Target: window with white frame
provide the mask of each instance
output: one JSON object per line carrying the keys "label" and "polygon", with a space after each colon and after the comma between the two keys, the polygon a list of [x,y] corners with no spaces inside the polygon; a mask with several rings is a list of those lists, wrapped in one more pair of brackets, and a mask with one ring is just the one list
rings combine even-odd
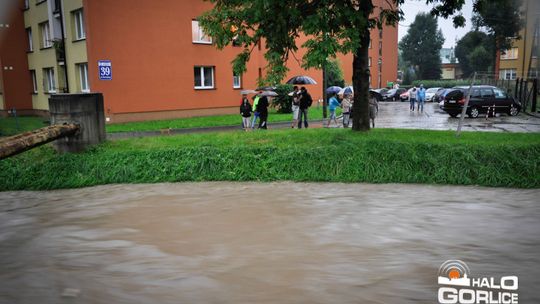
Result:
{"label": "window with white frame", "polygon": [[372,63],[372,60],[370,56],[368,59],[368,67],[371,67]]}
{"label": "window with white frame", "polygon": [[79,63],[81,64],[77,64],[79,74],[80,86],[80,91],[83,92],[90,92],[88,77],[88,67],[87,63]]}
{"label": "window with white frame", "polygon": [[233,72],[233,88],[238,89],[236,88],[241,88],[241,76]]}
{"label": "window with white frame", "polygon": [[518,48],[512,48],[508,50],[507,50],[502,53],[500,58],[501,60],[505,60],[518,59]]}
{"label": "window with white frame", "polygon": [[37,82],[36,74],[35,70],[30,70],[30,73],[32,81],[33,89],[33,93],[36,94],[38,93],[38,89]]}
{"label": "window with white frame", "polygon": [[515,69],[501,69],[500,72],[499,78],[505,80],[515,80],[517,77],[517,70]]}
{"label": "window with white frame", "polygon": [[210,89],[214,88],[214,67],[202,66],[198,66],[194,67],[194,85],[195,89]]}
{"label": "window with white frame", "polygon": [[212,43],[212,39],[204,33],[203,29],[199,26],[199,22],[195,20],[192,20],[192,42],[195,43],[206,44],[210,44]]}
{"label": "window with white frame", "polygon": [[44,91],[50,93],[55,93],[56,91],[56,87],[54,73],[54,69],[52,68],[45,68],[44,70],[43,68],[44,82]]}
{"label": "window with white frame", "polygon": [[33,51],[33,47],[32,32],[31,28],[30,27],[26,29],[28,40],[28,51],[31,52]]}
{"label": "window with white frame", "polygon": [[29,0],[24,0],[24,9],[29,9]]}
{"label": "window with white frame", "polygon": [[75,40],[79,40],[84,39],[86,38],[85,33],[84,18],[83,11],[84,10],[80,9],[73,12],[73,16],[75,31]]}
{"label": "window with white frame", "polygon": [[42,48],[47,48],[52,46],[52,43],[50,35],[50,30],[49,23],[48,21],[40,24],[40,29],[42,40],[41,44]]}

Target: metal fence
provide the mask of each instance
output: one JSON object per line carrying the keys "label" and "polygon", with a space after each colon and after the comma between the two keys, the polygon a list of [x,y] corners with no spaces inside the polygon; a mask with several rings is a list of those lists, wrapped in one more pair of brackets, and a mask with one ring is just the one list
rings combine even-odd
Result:
{"label": "metal fence", "polygon": [[538,112],[537,102],[540,94],[537,78],[518,78],[515,80],[496,79],[493,75],[479,75],[475,84],[481,84],[492,85],[506,90],[508,94],[518,100],[522,105],[524,112]]}

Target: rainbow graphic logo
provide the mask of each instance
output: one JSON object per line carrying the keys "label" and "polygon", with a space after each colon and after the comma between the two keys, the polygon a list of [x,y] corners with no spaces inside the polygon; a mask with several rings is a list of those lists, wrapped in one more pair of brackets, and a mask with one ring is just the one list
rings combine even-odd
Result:
{"label": "rainbow graphic logo", "polygon": [[445,285],[462,286],[471,287],[470,270],[466,263],[460,260],[446,260],[440,267],[438,273],[438,284]]}

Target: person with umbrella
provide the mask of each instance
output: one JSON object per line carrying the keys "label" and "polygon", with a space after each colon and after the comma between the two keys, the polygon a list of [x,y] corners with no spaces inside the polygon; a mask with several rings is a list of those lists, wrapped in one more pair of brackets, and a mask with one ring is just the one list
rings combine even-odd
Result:
{"label": "person with umbrella", "polygon": [[247,97],[247,94],[243,94],[242,97],[242,102],[240,106],[240,113],[242,117],[242,124],[245,131],[247,131],[250,127],[250,120],[252,109],[252,107]]}
{"label": "person with umbrella", "polygon": [[298,85],[293,87],[292,98],[292,107],[293,119],[291,128],[294,128],[298,123],[299,108],[300,102],[300,97]]}
{"label": "person with umbrella", "polygon": [[253,99],[254,102],[253,103],[252,109],[253,113],[253,118],[251,124],[251,128],[254,129],[255,127],[255,125],[260,114],[259,113],[257,110],[257,106],[261,96],[260,95],[261,91],[259,91],[259,94],[256,94]]}
{"label": "person with umbrella", "polygon": [[301,87],[299,101],[300,99],[299,108],[299,115],[298,128],[301,129],[302,127],[302,120],[304,120],[304,127],[308,129],[308,110],[309,108],[312,104],[312,98],[305,87]]}
{"label": "person with umbrella", "polygon": [[342,103],[343,121],[343,125],[344,129],[349,127],[350,116],[352,108],[353,101],[352,94],[345,94]]}
{"label": "person with umbrella", "polygon": [[268,109],[269,103],[268,96],[274,96],[275,92],[268,91],[264,91],[266,92],[261,93],[256,107],[256,111],[260,114],[259,115],[260,120],[258,128],[261,129],[267,129]]}
{"label": "person with umbrella", "polygon": [[337,124],[336,113],[336,109],[341,105],[336,97],[336,94],[332,94],[328,102],[329,107],[328,108],[330,112],[330,116],[327,125],[328,128],[333,120],[337,126],[338,122]]}

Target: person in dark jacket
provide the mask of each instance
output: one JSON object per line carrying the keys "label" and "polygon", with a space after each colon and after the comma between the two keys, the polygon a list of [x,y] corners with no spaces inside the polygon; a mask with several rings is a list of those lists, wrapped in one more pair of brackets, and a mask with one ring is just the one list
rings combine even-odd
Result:
{"label": "person in dark jacket", "polygon": [[244,94],[243,96],[242,94],[242,102],[240,106],[240,113],[242,117],[242,123],[243,129],[247,131],[250,127],[250,120],[252,109],[252,107],[247,97],[248,96]]}
{"label": "person in dark jacket", "polygon": [[304,118],[304,127],[308,129],[308,110],[309,108],[312,104],[312,98],[305,87],[302,87],[300,91],[300,98],[299,113],[298,128],[301,129],[302,127],[302,121]]}
{"label": "person in dark jacket", "polygon": [[268,109],[269,104],[267,96],[261,96],[256,107],[256,111],[260,114],[259,115],[260,120],[258,129],[267,129]]}

